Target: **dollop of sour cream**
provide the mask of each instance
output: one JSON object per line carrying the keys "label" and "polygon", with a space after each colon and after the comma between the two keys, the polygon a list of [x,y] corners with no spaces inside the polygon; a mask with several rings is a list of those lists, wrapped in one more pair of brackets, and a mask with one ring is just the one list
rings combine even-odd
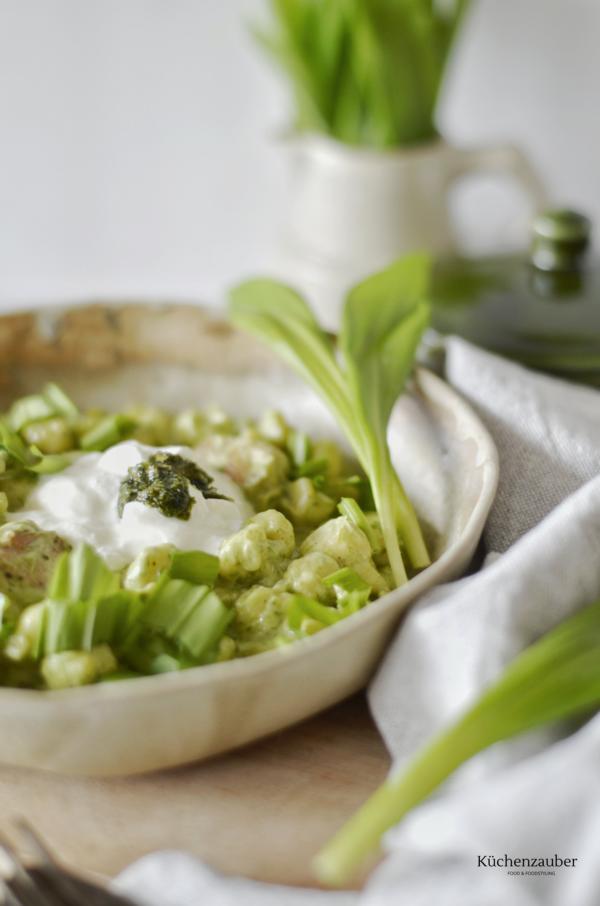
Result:
{"label": "dollop of sour cream", "polygon": [[[228,476],[208,466],[197,452],[184,446],[152,447],[133,441],[125,441],[112,447],[105,452],[84,454],[61,473],[41,477],[26,502],[25,508],[10,515],[12,521],[30,520],[42,529],[54,531],[72,544],[86,542],[102,557],[110,568],[119,569],[130,563],[144,548],[168,543],[181,550],[200,550],[217,555],[222,541],[238,531],[253,511],[239,487]],[[119,487],[131,467],[149,459],[158,449],[188,458],[209,473],[217,490],[231,500],[206,499],[198,489],[190,485],[190,493],[195,501],[188,520],[166,516],[158,509],[136,501],[127,503],[120,518],[118,512]]]}

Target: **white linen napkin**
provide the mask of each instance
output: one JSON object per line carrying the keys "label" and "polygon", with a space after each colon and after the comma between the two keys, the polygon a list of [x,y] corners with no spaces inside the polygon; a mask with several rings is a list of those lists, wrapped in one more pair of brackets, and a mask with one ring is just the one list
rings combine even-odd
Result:
{"label": "white linen napkin", "polygon": [[598,390],[577,386],[536,374],[481,350],[458,338],[451,338],[447,343],[446,377],[448,381],[468,399],[490,429],[499,451],[501,470],[497,499],[486,528],[487,550],[502,552],[533,527],[565,498],[600,472],[600,395]]}
{"label": "white linen napkin", "polygon": [[147,856],[125,870],[113,885],[114,889],[127,896],[140,906],[356,906],[357,894],[341,892],[337,893],[313,891],[260,883],[244,878],[223,876],[213,871],[197,859],[184,853],[174,852],[163,852]]}
{"label": "white linen napkin", "polygon": [[[368,691],[373,714],[399,769],[423,742],[462,711],[518,652],[574,612],[600,598],[600,392],[538,376],[453,338],[448,344],[447,379],[474,404],[489,427],[500,450],[501,485],[486,533],[488,551],[498,552],[478,574],[433,590],[408,614]],[[269,906],[386,906],[405,902],[415,906],[560,906],[596,906],[600,900],[600,860],[596,854],[600,830],[600,716],[561,742],[556,731],[540,733],[494,747],[465,766],[443,790],[386,836],[387,858],[361,894],[333,894],[277,887],[218,876],[190,857],[173,854],[150,856],[128,869],[116,885],[143,906],[186,906],[208,901],[213,906]],[[552,858],[555,854],[562,859],[578,859],[574,866],[550,868],[555,874],[508,874],[512,867],[479,865],[479,856]]]}

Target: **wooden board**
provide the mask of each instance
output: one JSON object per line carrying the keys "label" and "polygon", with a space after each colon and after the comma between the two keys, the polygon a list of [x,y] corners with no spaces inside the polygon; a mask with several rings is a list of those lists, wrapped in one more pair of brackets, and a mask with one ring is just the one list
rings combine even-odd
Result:
{"label": "wooden board", "polygon": [[13,768],[0,768],[0,830],[10,836],[11,821],[18,816],[25,817],[41,832],[61,858],[78,869],[112,876],[143,854],[164,848],[188,850],[223,872],[240,874],[261,880],[296,885],[311,885],[310,859],[320,847],[386,776],[390,762],[382,741],[370,717],[363,696],[358,696],[292,729],[240,751],[203,764],[142,777],[104,780],[77,779]]}

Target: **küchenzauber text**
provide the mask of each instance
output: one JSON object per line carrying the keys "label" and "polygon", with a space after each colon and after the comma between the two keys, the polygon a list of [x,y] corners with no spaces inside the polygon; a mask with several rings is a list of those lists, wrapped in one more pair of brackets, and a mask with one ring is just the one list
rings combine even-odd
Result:
{"label": "k\u00fcchenzauber text", "polygon": [[506,854],[502,856],[484,855],[478,857],[478,867],[508,867],[546,868],[569,867],[575,867],[578,860],[577,858],[562,858],[556,854],[552,857],[541,858],[536,858],[518,857],[514,858]]}

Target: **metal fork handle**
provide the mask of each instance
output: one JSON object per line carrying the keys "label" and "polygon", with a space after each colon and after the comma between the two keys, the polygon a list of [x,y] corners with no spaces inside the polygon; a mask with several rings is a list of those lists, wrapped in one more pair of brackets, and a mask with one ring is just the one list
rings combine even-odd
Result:
{"label": "metal fork handle", "polygon": [[133,906],[132,902],[80,879],[66,871],[58,864],[49,850],[36,832],[27,824],[20,822],[18,827],[31,845],[39,862],[33,867],[27,867],[12,846],[6,841],[0,838],[0,849],[12,868],[12,876],[9,880],[0,878],[0,893],[3,889],[6,906]]}

